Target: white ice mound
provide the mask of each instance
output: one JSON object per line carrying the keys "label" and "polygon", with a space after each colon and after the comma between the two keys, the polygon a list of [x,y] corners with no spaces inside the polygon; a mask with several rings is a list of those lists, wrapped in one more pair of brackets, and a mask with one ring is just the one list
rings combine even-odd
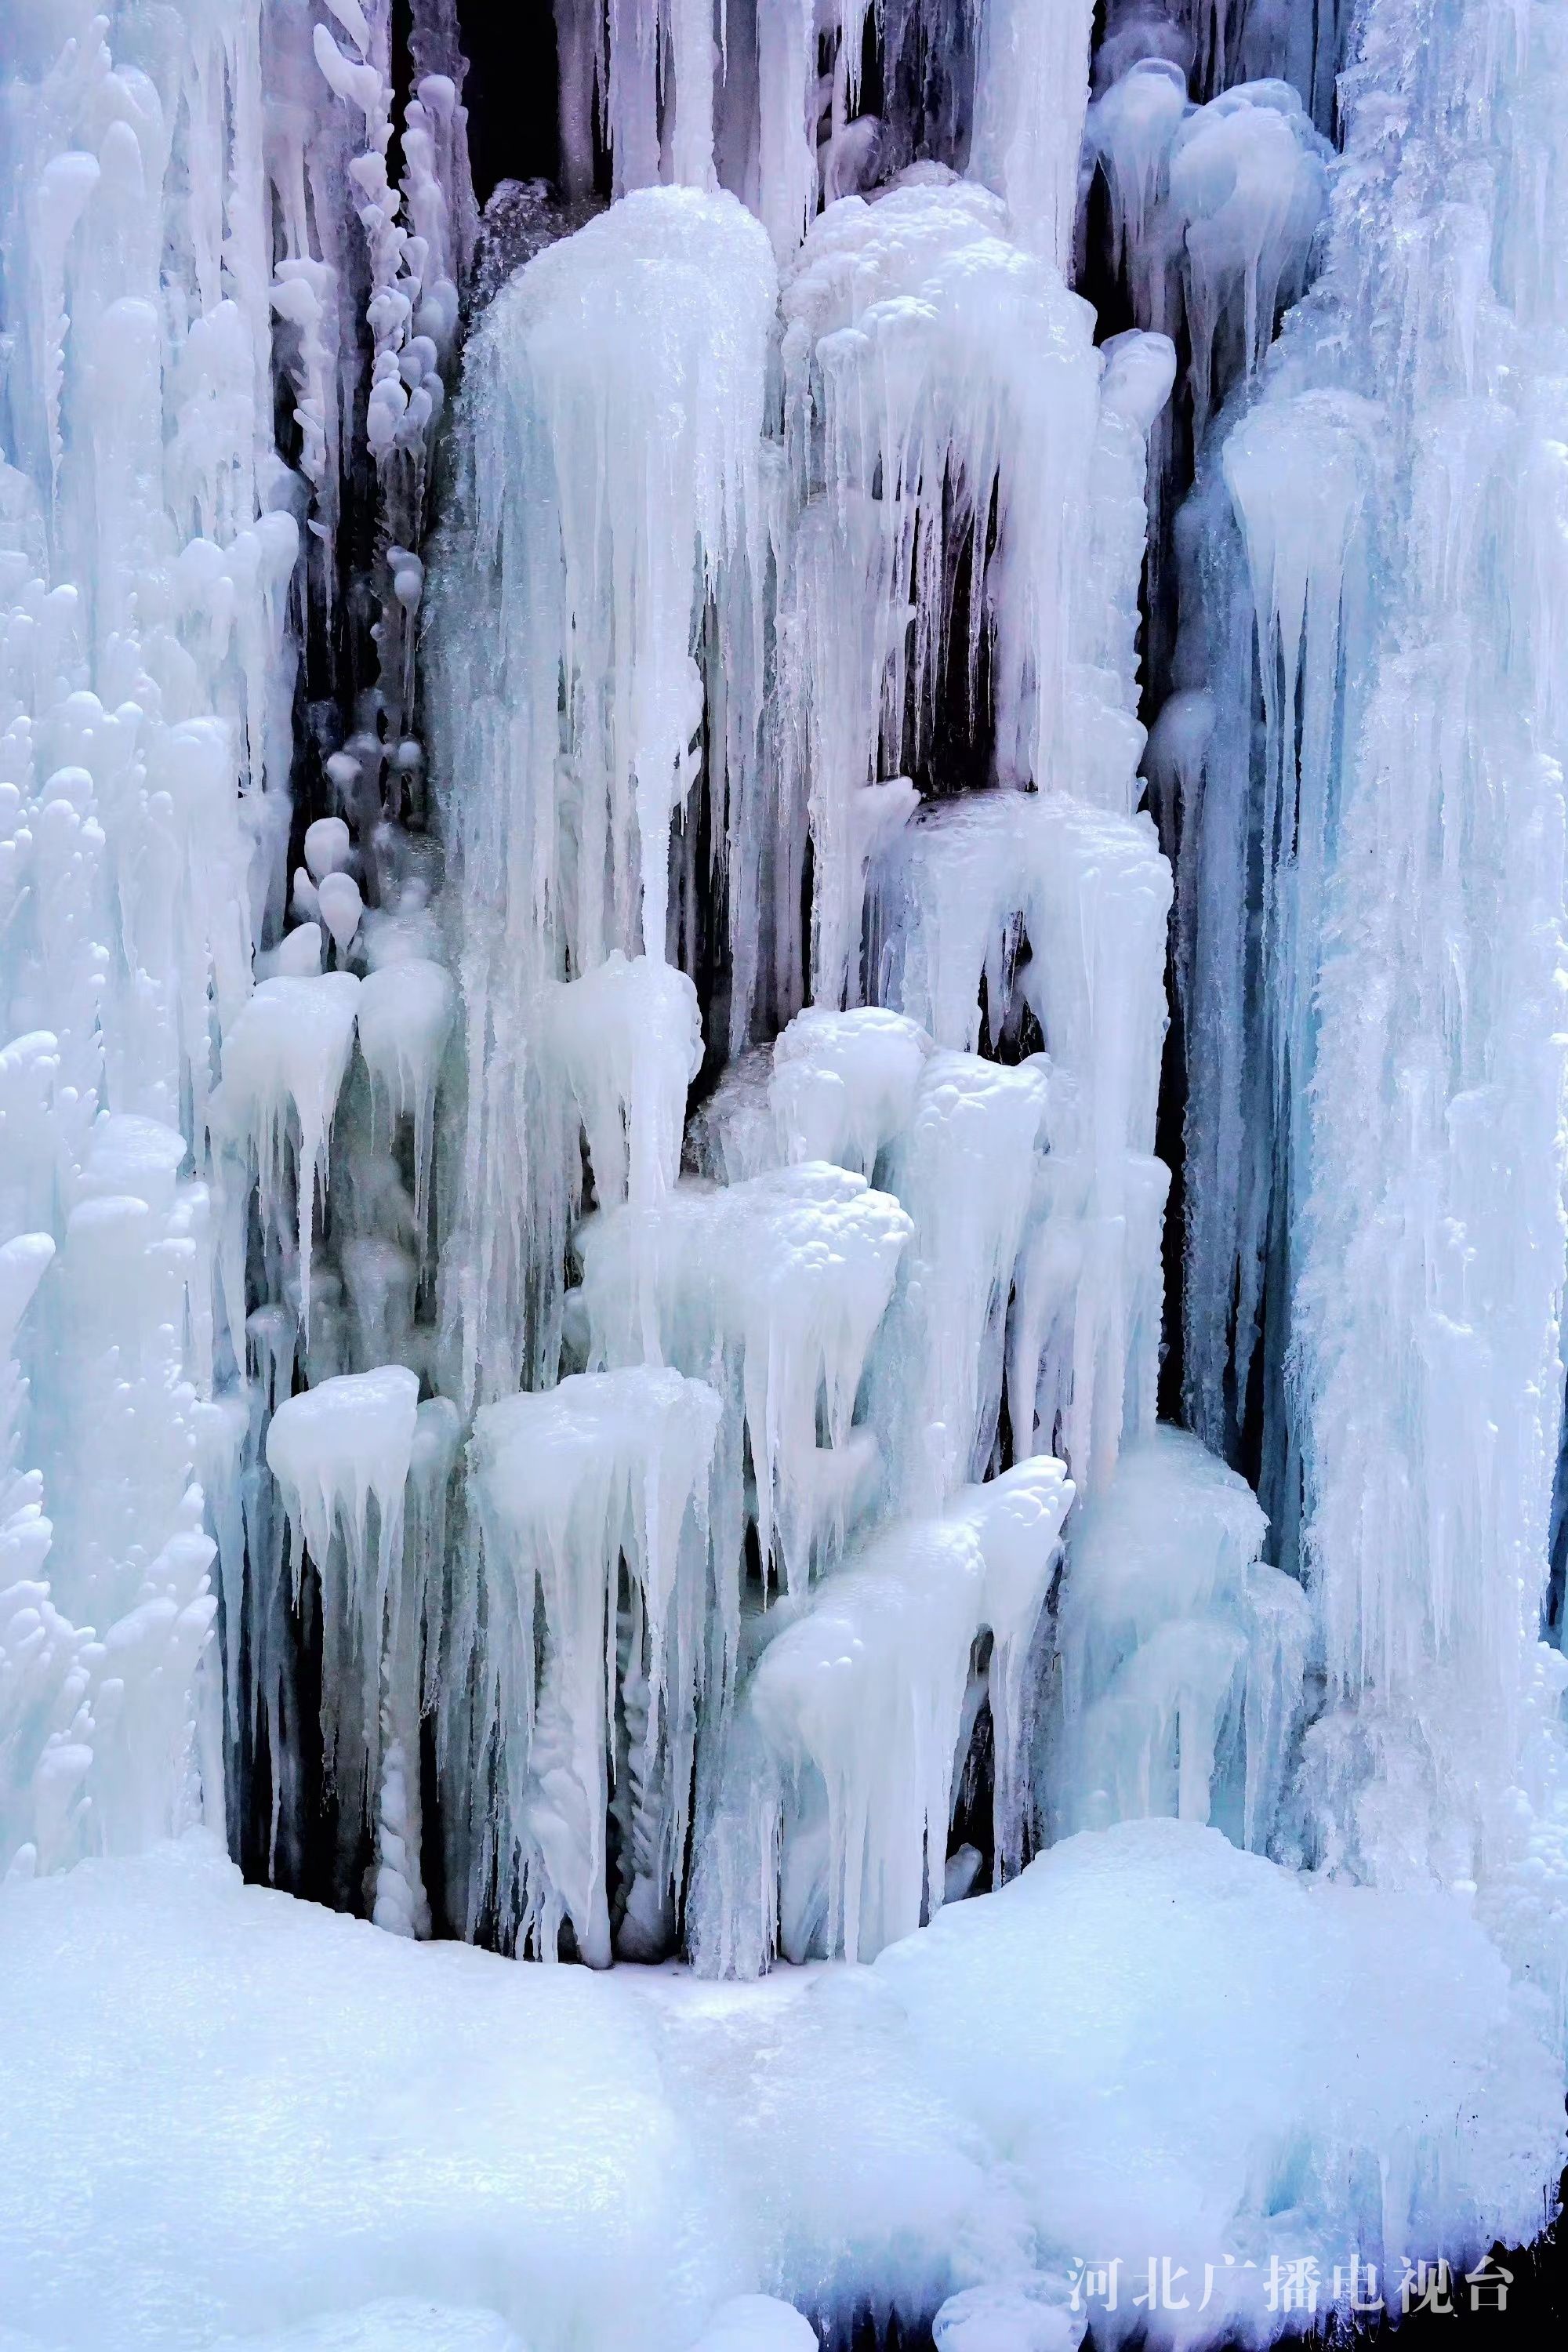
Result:
{"label": "white ice mound", "polygon": [[[1294,1875],[1190,1824],[1147,1821],[1068,1839],[998,1895],[947,1909],[929,1930],[881,1956],[875,1975],[898,1997],[931,2084],[1018,2165],[1045,2266],[1095,2263],[1118,2253],[1135,2293],[1152,2251],[1186,2267],[1190,2311],[1110,2315],[1101,2303],[1089,2313],[1100,2333],[1148,2315],[1155,2341],[1264,2340],[1285,2324],[1266,2304],[1269,2258],[1316,2260],[1327,2305],[1333,2266],[1370,2259],[1396,2302],[1402,2258],[1472,2257],[1498,2237],[1517,2243],[1539,2229],[1539,2181],[1558,2170],[1563,2147],[1560,2077],[1495,1948],[1451,1895],[1397,1895]],[[1213,2299],[1200,2312],[1206,2264],[1215,2271]]]}
{"label": "white ice mound", "polygon": [[744,2295],[730,2299],[703,2331],[692,2352],[816,2352],[818,2338],[807,2319],[793,2305],[768,2295]]}
{"label": "white ice mound", "polygon": [[205,1840],[9,1889],[0,1909],[0,1979],[9,1988],[0,2123],[0,2220],[10,2326],[59,2352],[163,2352],[357,2316],[377,2297],[472,2308],[477,2294],[532,2352],[689,2352],[732,2296],[766,2291],[821,2318],[874,2302],[912,2322],[959,2294],[1022,2305],[1081,2265],[1120,2260],[1124,2318],[1151,2253],[1170,2256],[1191,2309],[1151,2315],[1161,2344],[1279,2333],[1266,2299],[1270,2255],[1346,2266],[1355,2253],[1397,2289],[1401,2257],[1468,2262],[1496,2237],[1517,2243],[1539,2226],[1539,2186],[1563,2161],[1560,2076],[1494,1949],[1452,1895],[1396,1895],[1302,1880],[1190,1824],[1150,1821],[1068,1840],[1002,1893],[958,1905],[869,1968],[711,1990],[663,1971],[545,1970],[450,1944],[418,1945],[242,1883]]}
{"label": "white ice mound", "polygon": [[528,2352],[526,2342],[499,2315],[479,2309],[404,2297],[379,2298],[354,2308],[262,2335],[224,2336],[203,2352]]}

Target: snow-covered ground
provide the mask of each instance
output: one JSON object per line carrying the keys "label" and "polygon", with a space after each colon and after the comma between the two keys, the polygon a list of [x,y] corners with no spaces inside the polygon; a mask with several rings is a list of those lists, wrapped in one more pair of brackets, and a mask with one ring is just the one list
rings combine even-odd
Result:
{"label": "snow-covered ground", "polygon": [[[419,1945],[242,1881],[205,1835],[7,1891],[0,1923],[0,2341],[5,2352],[180,2352],[236,2343],[295,2352],[686,2352],[730,2297],[772,2292],[826,2322],[859,2304],[930,2315],[948,2296],[989,2290],[985,2347],[1065,2343],[1091,2313],[1100,2329],[1139,2323],[1149,2256],[1161,2263],[1154,2325],[1177,2340],[1274,2327],[1289,2263],[1316,2259],[1323,2303],[1353,2246],[1380,2250],[1394,2289],[1402,2258],[1464,2257],[1538,2226],[1540,2184],[1561,2162],[1561,2095],[1529,2008],[1454,1896],[1394,1896],[1299,1879],[1202,1828],[1157,1820],[1067,1840],[1001,1894],[958,1905],[869,1967],[784,1969],[745,1989],[659,1969],[581,1969],[512,1962],[456,1944]],[[787,2314],[737,2315],[735,2343],[764,2347]],[[1074,2274],[1121,2257],[1116,2313],[1101,2279]]]}

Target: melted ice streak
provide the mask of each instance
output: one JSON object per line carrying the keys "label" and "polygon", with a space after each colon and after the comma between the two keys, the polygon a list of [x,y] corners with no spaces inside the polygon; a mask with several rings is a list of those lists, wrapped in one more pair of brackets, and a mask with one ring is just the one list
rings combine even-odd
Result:
{"label": "melted ice streak", "polygon": [[[615,1748],[617,1614],[629,1612],[644,1728],[636,1780],[652,1818],[646,1884],[622,1890],[635,1916],[650,1906],[656,1921],[668,1909],[682,1870],[698,1706],[708,1683],[707,1481],[722,1406],[710,1387],[669,1370],[641,1368],[569,1377],[548,1392],[510,1397],[482,1409],[476,1420],[468,1476],[480,1535],[479,1583],[465,1628],[478,1684],[472,1766],[482,1787],[494,1776],[490,1807],[476,1829],[484,1864],[471,1880],[477,1893],[495,1883],[509,1930],[553,1955],[563,1920],[570,1922],[581,1957],[598,1967],[612,1958],[605,1841],[609,1769]],[[466,1677],[449,1683],[446,1704],[460,1715],[467,1707]],[[543,1617],[542,1664],[535,1662],[535,1615]],[[623,1601],[618,1572],[624,1560],[628,1589]]]}

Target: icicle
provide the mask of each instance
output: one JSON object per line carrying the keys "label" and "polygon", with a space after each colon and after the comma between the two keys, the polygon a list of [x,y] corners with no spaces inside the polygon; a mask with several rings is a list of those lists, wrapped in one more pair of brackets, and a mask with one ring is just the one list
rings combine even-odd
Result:
{"label": "icicle", "polygon": [[[1005,1330],[1015,1269],[1035,1199],[1036,1150],[1047,1112],[1047,1078],[1040,1060],[1007,1069],[969,1055],[938,1052],[926,1062],[911,1117],[888,1150],[880,1179],[912,1217],[914,1237],[902,1258],[892,1305],[879,1337],[868,1384],[868,1417],[886,1452],[887,1492],[894,1510],[938,1509],[963,1483],[983,1473],[990,1460],[1002,1403]],[[1017,1416],[1026,1428],[1033,1401],[1027,1394]]]}
{"label": "icicle", "polygon": [[[307,1553],[320,1580],[322,1635],[322,1715],[328,1769],[337,1774],[352,1760],[359,1779],[343,1789],[349,1815],[373,1793],[380,1764],[384,1637],[395,1575],[402,1569],[405,1493],[416,1431],[417,1377],[404,1367],[389,1366],[323,1380],[278,1405],[267,1430],[266,1460],[280,1489],[292,1535],[294,1586],[298,1596]],[[376,1523],[374,1556],[370,1549],[370,1507],[374,1504]]]}
{"label": "icicle", "polygon": [[[705,1384],[668,1370],[640,1369],[568,1378],[548,1393],[504,1399],[478,1414],[469,1458],[484,1597],[472,1664],[460,1659],[441,1704],[462,1709],[470,1670],[479,1693],[478,1769],[493,1754],[498,1815],[482,1829],[482,1873],[469,1891],[478,1904],[493,1873],[518,1939],[532,1935],[543,1957],[554,1958],[560,1925],[569,1919],[581,1958],[602,1967],[611,1958],[604,1840],[613,1718],[616,1603],[620,1560],[641,1597],[647,1632],[649,1691],[641,1770],[648,1782],[661,1749],[667,1753],[668,1812],[660,1826],[659,1876],[673,1889],[682,1867],[697,1701],[705,1681],[706,1489],[721,1402]],[[541,1656],[535,1657],[535,1614],[542,1621]]]}
{"label": "icicle", "polygon": [[659,960],[643,957],[630,962],[617,949],[595,970],[552,993],[544,1020],[551,1055],[558,1061],[582,1116],[599,1204],[608,1207],[628,1200],[637,1208],[652,1207],[677,1179],[688,1089],[700,1065],[702,1049],[696,992],[689,979]]}
{"label": "icicle", "polygon": [[897,1262],[910,1233],[910,1220],[895,1202],[844,1171],[814,1161],[721,1189],[683,1180],[653,1212],[603,1211],[578,1230],[592,1359],[613,1367],[641,1361],[648,1334],[643,1272],[651,1285],[653,1334],[662,1357],[719,1388],[724,1406],[714,1470],[715,1553],[721,1566],[716,1598],[730,1654],[736,1638],[742,1548],[742,1435],[753,1466],[758,1538],[763,1561],[792,1591],[805,1585],[815,1552],[833,1549],[842,1459],[869,1345],[890,1297]]}
{"label": "icicle", "polygon": [[412,1120],[415,1139],[415,1214],[422,1251],[426,1245],[436,1092],[441,1063],[457,1018],[457,992],[449,973],[441,965],[416,956],[372,970],[362,982],[355,1007],[359,1049],[370,1073],[375,1117]]}
{"label": "icicle", "polygon": [[1310,129],[1295,91],[1280,82],[1258,82],[1230,90],[1185,120],[1172,142],[1168,197],[1174,220],[1181,224],[1187,315],[1193,348],[1192,377],[1194,432],[1201,436],[1214,395],[1215,339],[1222,324],[1239,349],[1238,373],[1253,376],[1271,336],[1279,304],[1293,299],[1304,284],[1306,257],[1327,200],[1323,162],[1328,144]]}
{"label": "icicle", "polygon": [[[835,204],[814,227],[783,287],[785,415],[793,464],[802,492],[822,488],[822,509],[807,508],[785,619],[786,706],[796,760],[809,763],[813,842],[825,862],[826,894],[815,943],[817,986],[831,1000],[842,961],[854,959],[858,897],[856,791],[901,769],[908,698],[917,757],[928,744],[960,562],[971,569],[965,678],[973,708],[987,614],[994,619],[998,764],[1016,782],[1054,780],[1065,746],[1068,656],[1058,617],[1077,605],[1076,574],[1088,523],[1081,487],[1093,469],[1098,362],[1088,306],[1068,293],[1055,268],[1008,241],[1003,204],[980,187],[944,176]],[[858,640],[826,637],[829,613],[865,613]],[[998,543],[987,564],[985,535],[994,501]]]}
{"label": "icicle", "polygon": [[1019,1756],[1022,1661],[1046,1597],[1072,1490],[1058,1462],[1025,1462],[991,1486],[966,1489],[942,1518],[897,1522],[869,1538],[768,1642],[742,1697],[742,1710],[783,1774],[780,1942],[789,1958],[823,1949],[865,1959],[935,1913],[942,1901],[942,1861],[971,1648],[983,1628],[995,1633],[993,1689],[1002,1759],[997,1786],[1007,1825],[1003,1843],[1016,1864],[1020,1825]]}
{"label": "icicle", "polygon": [[1018,240],[1065,271],[1071,253],[1083,125],[1089,93],[1089,55],[1093,10],[1088,0],[1056,0],[1042,8],[1026,0],[987,0],[982,15],[982,37],[971,160],[975,174],[1004,194]]}
{"label": "icicle", "polygon": [[972,1052],[980,1040],[983,1006],[994,1038],[1009,1033],[1026,1006],[1038,1022],[1053,1069],[1048,1155],[1040,1162],[1010,1347],[1011,1413],[1020,1439],[1030,1426],[1026,1400],[1038,1394],[1037,1433],[1060,1444],[1076,1477],[1092,1480],[1110,1468],[1121,1434],[1152,1423],[1160,1300],[1159,1238],[1166,1171],[1151,1157],[1164,1011],[1163,965],[1170,878],[1147,818],[1121,819],[1052,798],[994,792],[930,807],[876,877],[879,992],[929,1026],[935,1038]]}
{"label": "icicle", "polygon": [[[438,756],[462,923],[459,971],[468,1020],[468,1129],[458,1181],[468,1264],[447,1268],[448,1316],[461,1329],[464,1390],[502,1393],[523,1373],[548,1379],[559,1360],[559,1285],[576,1156],[541,1066],[555,982],[607,989],[595,975],[612,952],[667,961],[669,833],[701,771],[706,684],[696,657],[710,599],[731,652],[721,721],[708,743],[710,812],[718,838],[734,843],[760,787],[761,443],[774,268],[762,230],[731,197],[649,188],[534,257],[488,310],[466,366],[468,475],[435,618]],[[519,1171],[531,1166],[537,1204],[523,1221]],[[644,1099],[639,1078],[634,1124],[672,1116]],[[740,924],[746,893],[732,889],[731,919]]]}
{"label": "icicle", "polygon": [[1143,55],[1096,98],[1087,121],[1087,149],[1104,174],[1110,197],[1113,266],[1125,272],[1138,325],[1173,335],[1184,314],[1191,347],[1189,376],[1194,440],[1201,442],[1210,416],[1237,381],[1256,375],[1282,306],[1295,299],[1305,285],[1310,251],[1326,206],[1328,142],[1314,130],[1294,89],[1276,79],[1247,81],[1197,107],[1189,104],[1184,66],[1164,56]]}
{"label": "icicle", "polygon": [[308,1336],[310,1328],[311,1263],[317,1194],[325,1192],[332,1116],[353,1050],[361,983],[353,974],[339,972],[310,978],[275,977],[260,982],[225,1041],[221,1118],[227,1134],[252,1154],[258,1170],[263,1223],[276,1225],[282,1202],[292,1117],[300,1319]]}

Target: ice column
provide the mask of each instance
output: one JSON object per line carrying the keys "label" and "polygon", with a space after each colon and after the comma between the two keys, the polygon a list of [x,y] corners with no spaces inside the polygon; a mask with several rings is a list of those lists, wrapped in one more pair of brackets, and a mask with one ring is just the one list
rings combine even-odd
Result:
{"label": "ice column", "polygon": [[986,0],[983,12],[970,164],[976,176],[1004,194],[1018,241],[1066,269],[1070,256],[1079,191],[1079,156],[1089,90],[1089,48],[1094,11],[1088,0],[1065,0],[1043,8],[1029,0]]}
{"label": "ice column", "polygon": [[[746,823],[757,788],[761,695],[762,430],[775,272],[764,234],[732,197],[650,187],[532,260],[491,305],[468,357],[456,500],[441,553],[432,677],[458,898],[468,1079],[467,1122],[443,1273],[464,1393],[491,1397],[556,1373],[566,1227],[577,1198],[577,1082],[605,1199],[617,1191],[611,1129],[624,1119],[639,1186],[664,1180],[668,1148],[650,1139],[680,1127],[693,1012],[668,962],[670,838],[700,777],[728,877],[738,971],[756,943],[755,826]],[[629,1021],[616,1069],[630,1092],[615,1109],[570,1043],[588,1012],[579,987]],[[726,651],[722,697],[703,670],[708,614]],[[677,1040],[662,1056],[635,1043],[644,1021]]]}

